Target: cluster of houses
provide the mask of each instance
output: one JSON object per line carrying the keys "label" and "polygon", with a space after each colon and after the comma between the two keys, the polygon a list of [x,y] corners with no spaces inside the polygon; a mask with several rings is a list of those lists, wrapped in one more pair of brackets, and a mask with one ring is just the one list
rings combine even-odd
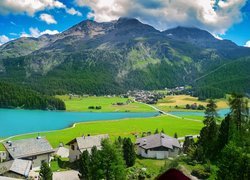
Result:
{"label": "cluster of houses", "polygon": [[158,100],[163,98],[165,97],[164,94],[156,92],[147,91],[141,90],[135,90],[133,91],[128,91],[126,95],[129,96],[133,97],[135,101],[149,104],[156,104]]}
{"label": "cluster of houses", "polygon": [[[5,150],[2,154],[0,160],[3,161],[0,165],[0,180],[2,176],[3,177],[19,178],[24,179],[29,177],[30,171],[37,171],[40,169],[42,162],[47,162],[49,165],[54,155],[65,157],[68,157],[70,162],[73,162],[79,159],[83,151],[88,150],[91,154],[91,148],[95,146],[99,149],[101,149],[101,141],[106,138],[110,138],[106,133],[102,135],[91,136],[89,135],[87,136],[77,137],[66,144],[68,148],[64,147],[60,147],[55,149],[54,150],[46,138],[41,137],[19,140],[11,141],[7,141],[3,143]],[[178,155],[180,151],[181,146],[178,140],[162,133],[150,135],[136,140],[135,146],[137,154],[143,157],[148,158],[164,159],[170,157],[174,157]]]}
{"label": "cluster of houses", "polygon": [[167,93],[167,95],[172,95],[187,94],[192,94],[192,92],[188,86],[176,86],[178,87],[170,88],[165,88],[165,89]]}

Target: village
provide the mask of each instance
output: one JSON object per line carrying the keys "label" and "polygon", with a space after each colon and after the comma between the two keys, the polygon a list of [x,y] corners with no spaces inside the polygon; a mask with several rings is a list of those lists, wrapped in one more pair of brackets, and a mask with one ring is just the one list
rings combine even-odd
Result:
{"label": "village", "polygon": [[[96,146],[97,150],[102,150],[102,141],[109,138],[108,134],[91,135],[89,134],[85,136],[77,137],[66,144],[59,144],[57,148],[53,148],[46,138],[47,137],[40,137],[17,140],[12,141],[8,140],[2,143],[6,151],[0,151],[0,179],[6,178],[10,180],[19,179],[39,179],[39,172],[43,163],[47,163],[50,167],[51,162],[56,161],[60,161],[59,158],[66,159],[68,164],[73,164],[79,161],[83,152],[87,150],[90,154],[92,148]],[[172,159],[183,154],[182,150],[183,144],[182,138],[171,137],[161,132],[157,132],[154,134],[143,135],[143,137],[137,137],[134,143],[134,150],[137,156],[142,158],[159,159]],[[79,175],[78,168],[71,169],[69,165],[68,170],[57,172],[53,172],[53,179],[57,180],[68,179],[79,179]],[[191,136],[186,136],[187,139],[194,138]]]}

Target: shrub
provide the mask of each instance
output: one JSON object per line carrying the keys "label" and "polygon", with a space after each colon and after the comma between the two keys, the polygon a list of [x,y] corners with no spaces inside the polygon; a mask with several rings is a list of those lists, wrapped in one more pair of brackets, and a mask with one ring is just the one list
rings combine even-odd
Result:
{"label": "shrub", "polygon": [[201,166],[196,166],[198,167],[194,167],[196,168],[192,170],[191,175],[195,176],[200,179],[206,179],[210,176],[210,172],[206,171],[206,169],[205,168]]}

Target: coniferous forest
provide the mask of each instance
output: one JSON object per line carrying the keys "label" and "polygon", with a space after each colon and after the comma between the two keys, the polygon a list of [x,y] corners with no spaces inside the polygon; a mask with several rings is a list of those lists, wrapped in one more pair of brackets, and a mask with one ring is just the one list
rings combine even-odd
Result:
{"label": "coniferous forest", "polygon": [[17,108],[32,109],[53,110],[65,110],[65,105],[63,101],[54,97],[43,95],[35,91],[11,84],[0,82],[0,108]]}

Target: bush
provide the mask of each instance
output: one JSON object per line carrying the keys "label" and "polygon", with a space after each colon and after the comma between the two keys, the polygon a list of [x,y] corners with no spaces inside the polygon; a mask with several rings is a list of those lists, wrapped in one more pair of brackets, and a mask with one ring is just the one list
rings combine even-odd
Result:
{"label": "bush", "polygon": [[100,106],[96,106],[97,111],[98,110],[102,109],[102,107]]}
{"label": "bush", "polygon": [[69,167],[70,164],[68,158],[64,158],[58,157],[58,165],[60,168],[67,169],[65,168]]}
{"label": "bush", "polygon": [[210,172],[206,171],[206,169],[204,167],[200,166],[196,167],[194,167],[196,168],[192,170],[191,175],[195,176],[200,179],[206,179],[210,176]]}

